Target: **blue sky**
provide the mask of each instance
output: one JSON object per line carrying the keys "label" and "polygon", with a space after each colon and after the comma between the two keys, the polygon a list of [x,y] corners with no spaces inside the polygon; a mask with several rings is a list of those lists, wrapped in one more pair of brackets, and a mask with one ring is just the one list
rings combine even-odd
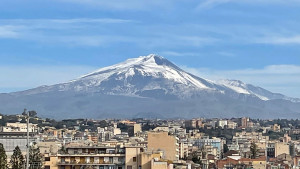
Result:
{"label": "blue sky", "polygon": [[205,78],[214,80],[223,78],[236,79],[262,87],[271,91],[285,94],[294,97],[300,97],[300,1],[295,0],[162,0],[145,1],[141,0],[55,0],[13,0],[2,0],[0,7],[0,92],[10,92],[67,81],[96,69],[123,61],[130,58],[153,53],[163,56],[188,71]]}

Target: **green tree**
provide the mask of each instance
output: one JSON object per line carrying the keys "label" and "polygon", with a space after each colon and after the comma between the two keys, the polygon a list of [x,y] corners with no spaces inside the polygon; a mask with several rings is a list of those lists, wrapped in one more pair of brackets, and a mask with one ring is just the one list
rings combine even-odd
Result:
{"label": "green tree", "polygon": [[7,156],[4,148],[2,143],[0,143],[0,168],[3,169],[7,168]]}
{"label": "green tree", "polygon": [[12,167],[12,169],[20,169],[24,168],[25,161],[21,151],[19,147],[17,145],[13,151],[13,155],[11,157],[10,163]]}
{"label": "green tree", "polygon": [[228,144],[223,144],[223,153],[225,153],[229,151],[229,149],[227,145]]}
{"label": "green tree", "polygon": [[35,144],[37,143],[33,143],[33,144],[34,145],[30,146],[29,153],[29,160],[30,168],[35,169],[41,169],[42,167],[42,155],[41,155],[39,147]]}
{"label": "green tree", "polygon": [[252,142],[250,147],[251,157],[253,159],[255,159],[257,155],[258,150],[257,145],[253,142]]}
{"label": "green tree", "polygon": [[36,117],[37,116],[37,112],[34,110],[32,110],[28,112],[30,117]]}

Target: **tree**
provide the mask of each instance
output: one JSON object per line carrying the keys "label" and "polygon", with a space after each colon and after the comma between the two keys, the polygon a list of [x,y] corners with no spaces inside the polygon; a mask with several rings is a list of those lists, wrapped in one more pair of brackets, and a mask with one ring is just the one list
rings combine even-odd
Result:
{"label": "tree", "polygon": [[34,110],[32,110],[28,112],[30,117],[36,117],[37,116],[37,112]]}
{"label": "tree", "polygon": [[35,169],[41,169],[42,167],[42,155],[41,155],[39,147],[38,148],[36,144],[35,141],[31,147],[30,145],[29,154],[29,160],[30,168]]}
{"label": "tree", "polygon": [[22,114],[23,116],[27,116],[27,109],[24,109],[23,113]]}
{"label": "tree", "polygon": [[255,159],[257,155],[258,150],[257,145],[253,142],[252,142],[250,147],[251,157],[253,159]]}
{"label": "tree", "polygon": [[7,156],[4,148],[2,143],[0,143],[0,168],[3,169],[7,168]]}
{"label": "tree", "polygon": [[223,153],[225,153],[229,151],[229,149],[227,145],[228,144],[223,144]]}
{"label": "tree", "polygon": [[11,157],[10,163],[12,167],[12,169],[22,169],[24,166],[25,162],[24,157],[21,152],[20,148],[17,145],[13,151],[13,155]]}

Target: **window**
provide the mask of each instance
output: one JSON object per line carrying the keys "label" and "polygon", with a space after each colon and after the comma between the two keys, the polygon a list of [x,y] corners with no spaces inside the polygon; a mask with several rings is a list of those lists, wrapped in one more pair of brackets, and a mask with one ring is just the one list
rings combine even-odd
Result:
{"label": "window", "polygon": [[50,161],[50,157],[45,157],[45,161]]}
{"label": "window", "polygon": [[136,162],[136,157],[133,157],[133,162]]}
{"label": "window", "polygon": [[45,168],[43,169],[50,169],[50,166],[45,166]]}
{"label": "window", "polygon": [[133,166],[129,165],[128,164],[127,169],[132,169],[132,167]]}

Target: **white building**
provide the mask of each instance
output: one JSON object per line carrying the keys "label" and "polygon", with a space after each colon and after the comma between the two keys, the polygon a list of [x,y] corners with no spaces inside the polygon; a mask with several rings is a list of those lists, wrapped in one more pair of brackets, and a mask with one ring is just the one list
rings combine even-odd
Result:
{"label": "white building", "polygon": [[227,120],[219,120],[218,122],[218,126],[222,128],[223,128],[228,125]]}

